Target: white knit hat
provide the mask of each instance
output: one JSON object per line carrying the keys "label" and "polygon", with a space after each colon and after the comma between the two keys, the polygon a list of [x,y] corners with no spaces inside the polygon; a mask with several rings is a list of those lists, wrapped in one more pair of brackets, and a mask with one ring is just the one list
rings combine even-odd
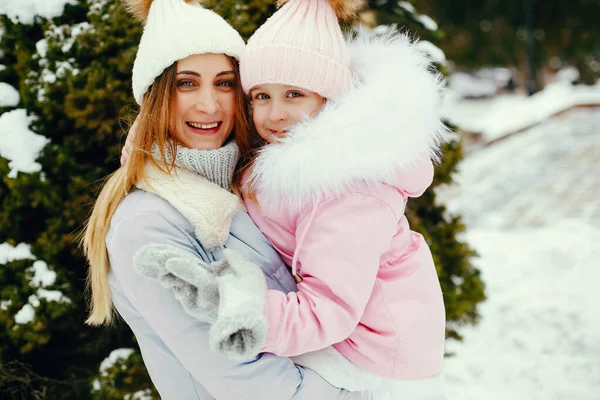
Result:
{"label": "white knit hat", "polygon": [[239,33],[220,16],[212,11],[204,8],[195,0],[124,0],[128,8],[139,20],[145,21],[145,25],[134,64],[133,69],[133,94],[136,101],[140,104],[145,93],[155,80],[164,70],[175,62],[194,54],[215,53],[222,53],[238,59],[243,51],[245,44]]}

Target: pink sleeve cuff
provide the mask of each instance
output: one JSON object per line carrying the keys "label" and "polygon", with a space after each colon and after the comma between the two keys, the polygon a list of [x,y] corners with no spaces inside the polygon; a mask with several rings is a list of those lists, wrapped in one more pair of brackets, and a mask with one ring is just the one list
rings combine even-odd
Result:
{"label": "pink sleeve cuff", "polygon": [[267,352],[277,354],[277,341],[281,326],[281,307],[280,305],[286,296],[284,293],[276,290],[267,290],[265,303],[264,314],[267,320],[268,327],[267,336],[265,344],[261,350],[261,352]]}

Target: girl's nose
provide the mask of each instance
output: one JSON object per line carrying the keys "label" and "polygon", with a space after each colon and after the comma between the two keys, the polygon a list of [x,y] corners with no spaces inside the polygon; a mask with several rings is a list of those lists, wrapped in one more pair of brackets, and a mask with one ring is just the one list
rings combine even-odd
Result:
{"label": "girl's nose", "polygon": [[276,104],[274,104],[271,108],[269,112],[269,116],[268,117],[271,122],[274,122],[283,121],[287,119],[288,115],[284,108]]}

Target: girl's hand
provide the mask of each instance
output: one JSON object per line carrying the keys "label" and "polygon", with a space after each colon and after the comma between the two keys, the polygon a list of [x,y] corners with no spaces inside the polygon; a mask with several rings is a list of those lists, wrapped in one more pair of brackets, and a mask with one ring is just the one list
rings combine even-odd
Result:
{"label": "girl's hand", "polygon": [[122,149],[120,161],[121,166],[124,166],[129,158],[130,154],[133,149],[133,145],[135,137],[137,133],[137,129],[139,120],[139,114],[130,128],[128,132],[127,138],[124,146]]}

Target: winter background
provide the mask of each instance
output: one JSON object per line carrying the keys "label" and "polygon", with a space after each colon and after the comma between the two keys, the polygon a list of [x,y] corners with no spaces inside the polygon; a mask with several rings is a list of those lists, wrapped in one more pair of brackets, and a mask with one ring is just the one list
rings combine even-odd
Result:
{"label": "winter background", "polygon": [[[438,188],[438,200],[445,203],[450,211],[462,215],[467,228],[464,238],[479,255],[473,261],[481,272],[487,298],[479,307],[480,319],[477,325],[457,327],[463,341],[448,340],[445,370],[449,399],[580,400],[600,400],[600,275],[600,116],[600,80],[586,84],[580,84],[580,71],[573,65],[560,65],[544,75],[543,84],[529,97],[514,68],[483,63],[477,68],[467,68],[456,64],[431,42],[423,41],[420,46],[449,70],[449,87],[443,109],[444,117],[459,130],[467,154],[460,163],[455,183]],[[9,178],[42,171],[37,159],[49,140],[30,129],[35,117],[19,107],[20,97],[17,88],[0,81],[0,106],[13,109],[0,115],[0,157],[9,161]],[[12,244],[0,242],[0,266],[16,260],[31,260],[31,285],[38,289],[13,316],[15,324],[30,324],[41,300],[68,303],[82,299],[70,299],[53,287],[57,274],[42,260],[37,260],[27,243]],[[72,0],[0,0],[0,13],[23,24],[32,24],[36,18],[56,19]],[[100,365],[100,375],[120,359],[127,358],[133,350],[117,349]],[[600,35],[596,29],[595,59],[590,56],[590,69],[599,72]],[[420,14],[422,24],[437,29],[434,20]],[[43,59],[47,44],[41,40],[35,47]],[[82,23],[72,34],[74,38],[89,27]],[[0,308],[7,311],[11,302],[0,299]],[[43,79],[50,82],[57,77],[48,70]],[[129,398],[144,398],[148,391],[141,391]],[[411,4],[402,2],[402,7],[411,8]],[[71,68],[65,59],[64,69]]]}

